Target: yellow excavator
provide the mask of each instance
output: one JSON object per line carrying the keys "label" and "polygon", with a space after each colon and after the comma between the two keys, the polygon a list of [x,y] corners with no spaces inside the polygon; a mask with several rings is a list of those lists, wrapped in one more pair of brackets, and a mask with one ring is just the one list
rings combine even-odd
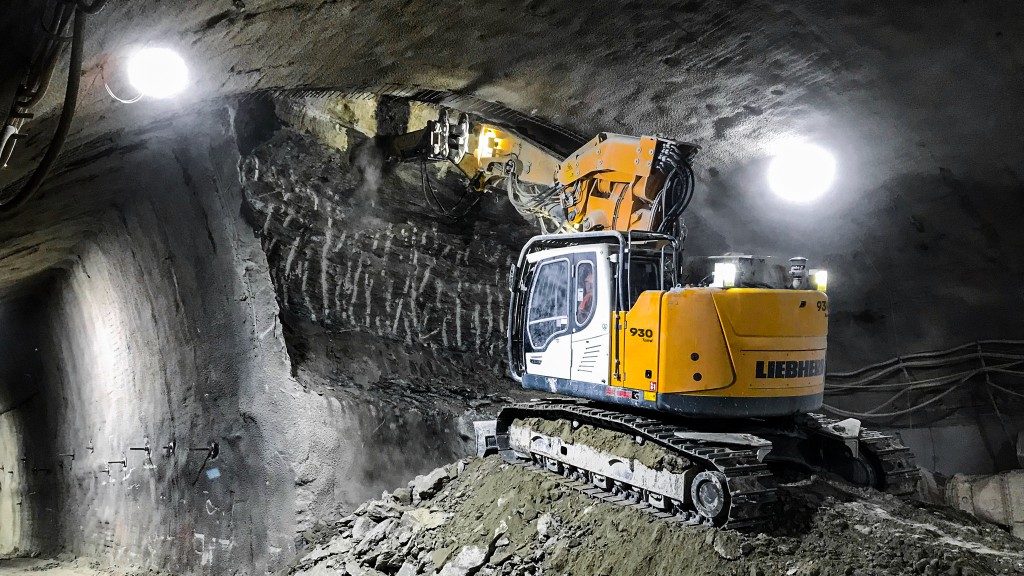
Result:
{"label": "yellow excavator", "polygon": [[[506,127],[471,120],[465,113],[452,123],[446,110],[424,129],[392,139],[393,155],[396,159],[454,163],[464,172],[473,191],[503,191],[522,214],[537,218],[549,233],[531,238],[509,273],[508,358],[511,375],[526,388],[561,395],[504,407],[496,420],[475,423],[480,456],[496,452],[513,461],[524,461],[567,477],[585,493],[646,508],[661,516],[729,528],[758,529],[775,514],[777,473],[830,473],[901,496],[915,491],[918,473],[911,454],[895,437],[864,429],[856,419],[838,421],[816,413],[823,401],[828,314],[824,271],[809,271],[805,258],[791,258],[789,269],[768,265],[765,258],[737,255],[708,258],[687,268],[691,280],[682,283],[681,216],[693,195],[694,179],[690,162],[698,147],[667,139],[602,133],[564,159]],[[588,443],[584,429],[604,431],[670,456],[654,462]]]}

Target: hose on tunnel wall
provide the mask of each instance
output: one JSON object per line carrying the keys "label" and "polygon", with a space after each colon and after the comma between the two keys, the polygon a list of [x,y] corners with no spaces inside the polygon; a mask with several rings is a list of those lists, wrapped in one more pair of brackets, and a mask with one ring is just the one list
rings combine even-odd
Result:
{"label": "hose on tunnel wall", "polygon": [[27,181],[15,195],[0,205],[0,212],[9,213],[19,209],[36,194],[57,158],[60,154],[67,137],[75,114],[80,85],[83,54],[85,22],[88,14],[97,14],[105,5],[108,0],[96,0],[91,5],[79,0],[76,3],[71,44],[71,51],[64,102],[56,130],[42,159]]}

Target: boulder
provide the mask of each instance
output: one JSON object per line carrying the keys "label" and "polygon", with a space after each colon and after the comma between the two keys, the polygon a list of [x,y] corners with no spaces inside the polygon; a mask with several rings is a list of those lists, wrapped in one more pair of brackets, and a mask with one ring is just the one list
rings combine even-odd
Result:
{"label": "boulder", "polygon": [[439,576],[471,576],[477,572],[487,561],[487,549],[479,546],[465,546],[455,558],[446,564],[439,573]]}
{"label": "boulder", "polygon": [[397,572],[397,576],[416,576],[418,572],[416,565],[408,562],[404,562]]}
{"label": "boulder", "polygon": [[410,505],[412,502],[412,492],[410,488],[397,488],[392,494],[393,499],[400,504],[406,505]]}
{"label": "boulder", "polygon": [[368,517],[362,516],[357,518],[352,527],[352,540],[361,541],[365,536],[368,533],[377,526],[377,523]]}
{"label": "boulder", "polygon": [[377,544],[385,539],[398,525],[398,520],[392,518],[383,521],[368,532],[363,537],[355,548],[356,554],[364,554]]}
{"label": "boulder", "polygon": [[401,518],[402,525],[408,526],[415,532],[434,529],[444,525],[450,518],[452,514],[438,511],[434,511],[424,508],[415,508],[404,513]]}
{"label": "boulder", "polygon": [[412,492],[412,500],[414,504],[433,497],[450,479],[448,472],[443,466],[434,470],[428,474],[418,476],[408,485]]}

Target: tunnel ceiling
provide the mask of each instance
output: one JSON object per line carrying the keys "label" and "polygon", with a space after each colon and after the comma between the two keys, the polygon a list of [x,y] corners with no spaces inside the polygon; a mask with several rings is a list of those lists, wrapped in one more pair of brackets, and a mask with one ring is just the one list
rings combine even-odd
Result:
{"label": "tunnel ceiling", "polygon": [[[840,159],[840,185],[832,192],[837,199],[853,198],[904,173],[935,173],[942,167],[965,179],[1016,184],[1024,145],[1018,135],[1024,119],[1019,103],[1024,59],[1024,7],[1015,2],[844,2],[825,5],[813,2],[593,2],[584,10],[574,3],[547,0],[506,4],[458,3],[446,6],[404,1],[267,1],[169,2],[116,0],[89,21],[80,110],[71,142],[79,143],[114,130],[130,128],[155,113],[186,113],[198,101],[257,89],[302,86],[355,87],[389,82],[459,90],[548,118],[587,134],[602,131],[657,133],[697,142],[704,150],[698,162],[703,177],[728,179],[766,156],[781,138],[810,138],[835,149]],[[196,82],[188,97],[171,103],[144,102],[131,107],[113,102],[103,89],[125,48],[150,43],[177,47],[191,64]],[[38,18],[30,7],[6,18],[7,28],[19,31]],[[62,96],[64,67],[60,67],[43,108],[52,111]],[[24,172],[25,153],[4,176],[5,183]],[[17,59],[18,34],[11,34],[5,53]],[[732,187],[758,189],[761,182],[738,180]],[[34,124],[31,128],[35,141],[47,131]]]}
{"label": "tunnel ceiling", "polygon": [[[1019,208],[1024,117],[1018,98],[1024,87],[1024,6],[1013,2],[844,2],[827,6],[812,2],[594,2],[585,10],[570,2],[540,1],[499,5],[463,3],[438,8],[437,4],[392,1],[279,2],[275,1],[163,2],[113,2],[88,22],[79,110],[66,151],[77,162],[88,162],[89,155],[161,121],[188,122],[192,110],[220,97],[267,89],[302,87],[350,88],[391,83],[455,90],[548,119],[586,135],[601,131],[659,134],[695,142],[703,148],[696,162],[701,188],[698,193],[710,207],[735,205],[740,198],[779,221],[844,218],[866,205],[882,211],[902,197],[930,202],[921,181],[939,179],[957,191],[965,215],[991,244],[990,212]],[[814,140],[834,150],[839,160],[839,180],[826,200],[809,207],[790,207],[770,200],[764,177],[765,160],[777,144],[793,138]],[[103,82],[114,84],[121,58],[132,46],[161,44],[179,49],[192,66],[194,85],[184,98],[124,105],[110,99]],[[0,173],[0,185],[10,185],[34,167],[53,126],[65,84],[66,53],[49,91],[8,169]],[[16,65],[24,60],[26,30],[36,29],[42,2],[35,2],[5,15],[5,88],[21,76]],[[721,227],[753,216],[725,212],[704,222],[712,236],[729,237]],[[6,266],[8,285],[37,269]],[[58,243],[73,244],[77,235],[66,230]],[[974,185],[986,192],[972,199]]]}

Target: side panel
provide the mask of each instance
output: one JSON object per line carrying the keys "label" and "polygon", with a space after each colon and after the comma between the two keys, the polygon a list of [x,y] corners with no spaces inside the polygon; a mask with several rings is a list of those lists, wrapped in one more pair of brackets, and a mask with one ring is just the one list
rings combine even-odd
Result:
{"label": "side panel", "polygon": [[714,299],[730,348],[735,368],[739,377],[753,388],[776,391],[792,394],[794,390],[819,388],[823,385],[825,370],[825,355],[828,327],[827,297],[821,292],[809,291],[734,289],[715,293]]}
{"label": "side panel", "polygon": [[660,340],[662,381],[659,392],[666,393],[696,392],[724,388],[732,385],[736,379],[729,350],[711,290],[684,290],[667,294],[662,310],[663,335]]}
{"label": "side panel", "polygon": [[827,333],[827,302],[824,294],[815,291],[691,288],[666,292],[663,307],[661,347],[661,380],[659,384],[659,406],[674,412],[700,415],[727,414],[753,416],[778,415],[818,409],[821,403],[824,381],[824,363]]}

